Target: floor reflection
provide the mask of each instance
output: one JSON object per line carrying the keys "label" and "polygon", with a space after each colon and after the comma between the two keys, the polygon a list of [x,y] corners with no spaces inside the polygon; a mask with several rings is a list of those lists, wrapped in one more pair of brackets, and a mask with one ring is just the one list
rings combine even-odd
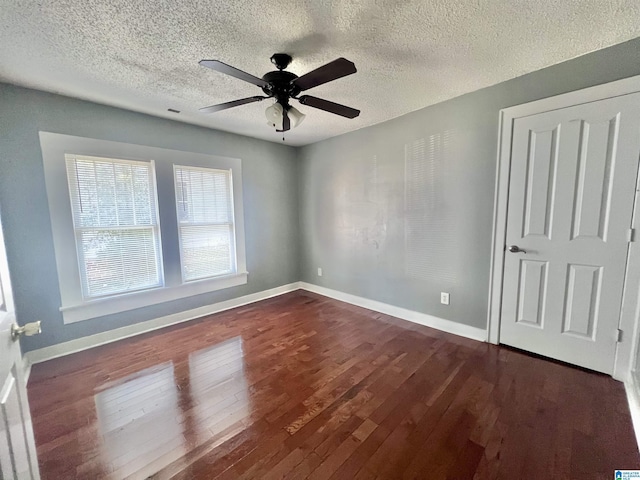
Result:
{"label": "floor reflection", "polygon": [[219,435],[249,416],[250,410],[247,380],[245,374],[244,358],[241,337],[236,337],[212,347],[195,352],[189,355],[189,363],[191,395],[195,405],[191,412],[193,416],[196,435],[196,441],[199,445]]}
{"label": "floor reflection", "polygon": [[146,478],[178,460],[195,447],[206,444],[211,448],[241,431],[251,411],[241,337],[236,337],[211,347],[189,354],[187,358],[173,360],[141,371],[121,379],[94,395],[98,427],[101,438],[101,463],[110,472],[109,477],[114,479],[135,478]]}
{"label": "floor reflection", "polygon": [[109,388],[95,395],[95,400],[99,431],[102,435],[103,445],[103,459],[110,467],[112,478],[123,479],[137,473],[136,478],[145,478],[185,454],[184,440],[178,403],[178,390],[174,380],[174,368],[173,361],[138,372],[127,378],[119,380],[118,385]]}

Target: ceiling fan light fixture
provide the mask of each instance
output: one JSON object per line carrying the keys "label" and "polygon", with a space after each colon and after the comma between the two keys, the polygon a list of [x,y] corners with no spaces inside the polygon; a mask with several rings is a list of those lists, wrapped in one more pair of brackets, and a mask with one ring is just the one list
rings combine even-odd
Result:
{"label": "ceiling fan light fixture", "polygon": [[265,110],[265,115],[267,119],[267,125],[274,126],[277,130],[281,130],[283,126],[283,114],[284,110],[281,104],[276,102],[270,106]]}
{"label": "ceiling fan light fixture", "polygon": [[292,128],[294,128],[300,125],[306,117],[306,115],[305,115],[294,107],[291,106],[287,111],[289,116],[291,120],[291,124]]}
{"label": "ceiling fan light fixture", "polygon": [[306,117],[305,115],[294,107],[287,105],[287,107],[283,107],[279,102],[276,102],[265,109],[265,115],[267,119],[267,124],[276,128],[276,130],[283,130],[284,114],[284,108],[287,108],[287,113],[291,123],[291,128],[294,128],[300,125]]}

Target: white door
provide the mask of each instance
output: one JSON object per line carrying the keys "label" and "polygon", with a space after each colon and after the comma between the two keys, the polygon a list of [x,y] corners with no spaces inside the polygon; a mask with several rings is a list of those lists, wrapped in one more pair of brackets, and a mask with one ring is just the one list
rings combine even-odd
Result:
{"label": "white door", "polygon": [[515,119],[513,124],[502,307],[499,342],[608,374],[613,372],[622,295],[640,152],[640,94],[632,94]]}
{"label": "white door", "polygon": [[4,480],[23,479],[40,479],[38,467],[30,414],[27,397],[26,385],[24,381],[22,359],[19,343],[12,338],[12,326],[15,321],[11,285],[8,272],[2,227],[0,221],[0,478]]}

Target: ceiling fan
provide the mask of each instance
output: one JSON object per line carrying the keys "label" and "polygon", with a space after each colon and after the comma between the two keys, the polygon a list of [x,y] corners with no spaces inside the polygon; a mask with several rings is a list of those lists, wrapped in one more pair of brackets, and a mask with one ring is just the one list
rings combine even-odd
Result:
{"label": "ceiling fan", "polygon": [[308,95],[297,96],[302,92],[315,87],[357,72],[354,63],[344,58],[339,58],[299,77],[293,73],[284,71],[293,59],[290,55],[283,53],[276,53],[271,57],[271,61],[279,70],[266,73],[263,77],[259,78],[217,60],[201,60],[199,64],[218,72],[226,74],[260,87],[266,96],[255,96],[206,107],[199,109],[205,113],[212,113],[246,104],[260,101],[266,98],[275,98],[275,103],[266,110],[268,124],[274,126],[278,132],[288,131],[292,127],[299,125],[305,116],[289,104],[290,99],[296,99],[302,104],[348,118],[352,119],[361,114],[359,110],[316,97]]}

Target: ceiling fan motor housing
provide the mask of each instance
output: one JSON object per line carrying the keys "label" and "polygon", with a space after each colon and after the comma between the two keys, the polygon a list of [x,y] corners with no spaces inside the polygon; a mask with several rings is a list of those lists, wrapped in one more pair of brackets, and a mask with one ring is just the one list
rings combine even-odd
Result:
{"label": "ceiling fan motor housing", "polygon": [[300,88],[293,84],[292,81],[299,77],[291,72],[283,71],[273,71],[267,73],[262,77],[264,81],[268,82],[268,86],[262,87],[262,89],[266,95],[275,97],[280,104],[287,105],[289,98],[297,96],[300,92]]}

